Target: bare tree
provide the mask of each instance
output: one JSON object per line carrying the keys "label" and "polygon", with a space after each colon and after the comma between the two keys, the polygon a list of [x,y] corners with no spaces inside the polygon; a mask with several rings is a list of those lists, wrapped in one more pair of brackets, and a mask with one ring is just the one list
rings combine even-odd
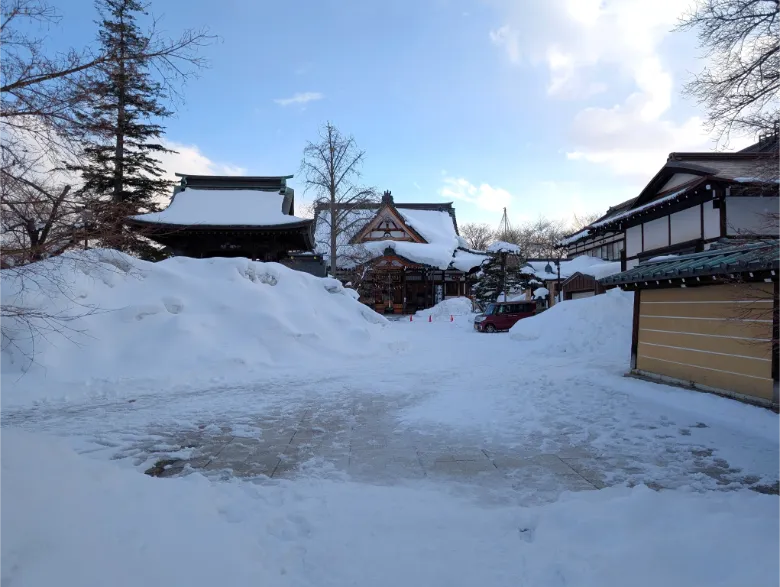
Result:
{"label": "bare tree", "polygon": [[[329,121],[321,127],[318,142],[308,142],[305,148],[301,169],[305,179],[306,190],[314,193],[315,204],[320,210],[317,220],[318,224],[327,226],[329,241],[329,261],[332,275],[338,272],[339,242],[341,235],[349,233],[355,223],[364,221],[355,211],[376,200],[375,189],[359,185],[362,164],[365,158],[365,151],[359,149],[353,137],[344,135]],[[321,213],[327,209],[327,214]]]}
{"label": "bare tree", "polygon": [[468,243],[470,248],[480,251],[484,251],[493,240],[495,235],[493,229],[486,223],[467,223],[460,226],[460,231],[461,235]]}
{"label": "bare tree", "polygon": [[520,246],[523,256],[527,258],[557,258],[560,253],[558,245],[560,241],[568,232],[563,222],[540,217],[537,220],[525,223],[519,226],[511,227],[509,231],[496,235],[496,240],[512,243]]}
{"label": "bare tree", "polygon": [[574,213],[572,222],[570,226],[571,232],[576,232],[582,230],[594,222],[602,215],[598,213],[592,213],[580,215]]}
{"label": "bare tree", "polygon": [[701,46],[710,64],[684,87],[684,91],[708,109],[708,127],[717,133],[718,139],[728,143],[731,131],[754,135],[771,130],[780,116],[780,2],[776,0],[695,0],[693,7],[682,18],[678,28],[682,30],[695,29]]}

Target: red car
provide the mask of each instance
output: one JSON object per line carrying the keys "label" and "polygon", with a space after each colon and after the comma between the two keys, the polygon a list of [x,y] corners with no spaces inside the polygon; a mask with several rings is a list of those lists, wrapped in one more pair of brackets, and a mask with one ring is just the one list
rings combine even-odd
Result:
{"label": "red car", "polygon": [[476,316],[474,322],[474,329],[480,332],[494,332],[508,330],[520,319],[535,315],[536,311],[536,302],[532,301],[513,301],[511,302],[499,302],[488,304],[484,313]]}

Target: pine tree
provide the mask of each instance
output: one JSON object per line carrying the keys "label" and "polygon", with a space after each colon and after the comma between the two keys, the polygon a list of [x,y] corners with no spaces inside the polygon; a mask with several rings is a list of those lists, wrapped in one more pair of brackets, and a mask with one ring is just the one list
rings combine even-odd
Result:
{"label": "pine tree", "polygon": [[86,132],[85,163],[78,167],[84,181],[84,191],[101,201],[102,221],[107,224],[103,246],[109,246],[148,257],[159,257],[159,252],[150,243],[125,230],[122,223],[126,216],[159,210],[159,199],[169,195],[172,183],[165,179],[157,155],[171,151],[162,145],[160,139],[164,130],[159,121],[173,114],[162,102],[166,97],[163,86],[150,75],[150,59],[145,51],[151,40],[139,27],[136,17],[143,14],[147,5],[135,0],[98,0],[99,20],[99,40],[102,51],[113,57],[89,78],[87,90],[92,97],[88,107],[80,116]]}
{"label": "pine tree", "polygon": [[477,301],[482,307],[489,303],[503,300],[498,300],[499,295],[505,291],[508,295],[522,287],[524,282],[518,270],[518,262],[515,256],[504,253],[497,253],[492,255],[483,265],[479,274],[479,280],[474,287],[474,294]]}

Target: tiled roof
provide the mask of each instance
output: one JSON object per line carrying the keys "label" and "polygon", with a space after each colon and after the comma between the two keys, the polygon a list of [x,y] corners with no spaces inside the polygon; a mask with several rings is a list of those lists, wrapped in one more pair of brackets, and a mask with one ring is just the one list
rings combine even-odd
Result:
{"label": "tiled roof", "polygon": [[715,244],[707,251],[679,256],[664,256],[656,260],[650,259],[627,271],[606,277],[599,280],[602,285],[618,285],[651,281],[724,275],[773,270],[777,270],[780,262],[780,247],[777,240],[741,241],[737,243],[725,239]]}

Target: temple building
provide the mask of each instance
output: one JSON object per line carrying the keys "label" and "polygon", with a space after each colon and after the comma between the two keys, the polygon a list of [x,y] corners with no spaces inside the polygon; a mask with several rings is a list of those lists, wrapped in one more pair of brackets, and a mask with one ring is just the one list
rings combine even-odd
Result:
{"label": "temple building", "polygon": [[[351,283],[360,294],[360,300],[381,313],[407,314],[430,307],[447,298],[470,295],[476,273],[487,256],[483,253],[470,250],[465,240],[459,236],[453,203],[396,203],[387,190],[379,203],[364,203],[351,206],[337,205],[340,220],[337,238],[337,255],[336,268],[330,271],[343,281]],[[314,249],[330,266],[330,220],[331,210],[329,204],[320,204],[315,208]]]}
{"label": "temple building", "polygon": [[213,257],[246,257],[254,260],[283,262],[294,265],[305,257],[307,262],[311,263],[313,246],[312,220],[294,216],[294,190],[286,185],[292,175],[268,177],[250,176],[213,176],[176,174],[181,180],[168,207],[159,212],[132,216],[127,220],[128,224],[177,255],[200,258]]}

